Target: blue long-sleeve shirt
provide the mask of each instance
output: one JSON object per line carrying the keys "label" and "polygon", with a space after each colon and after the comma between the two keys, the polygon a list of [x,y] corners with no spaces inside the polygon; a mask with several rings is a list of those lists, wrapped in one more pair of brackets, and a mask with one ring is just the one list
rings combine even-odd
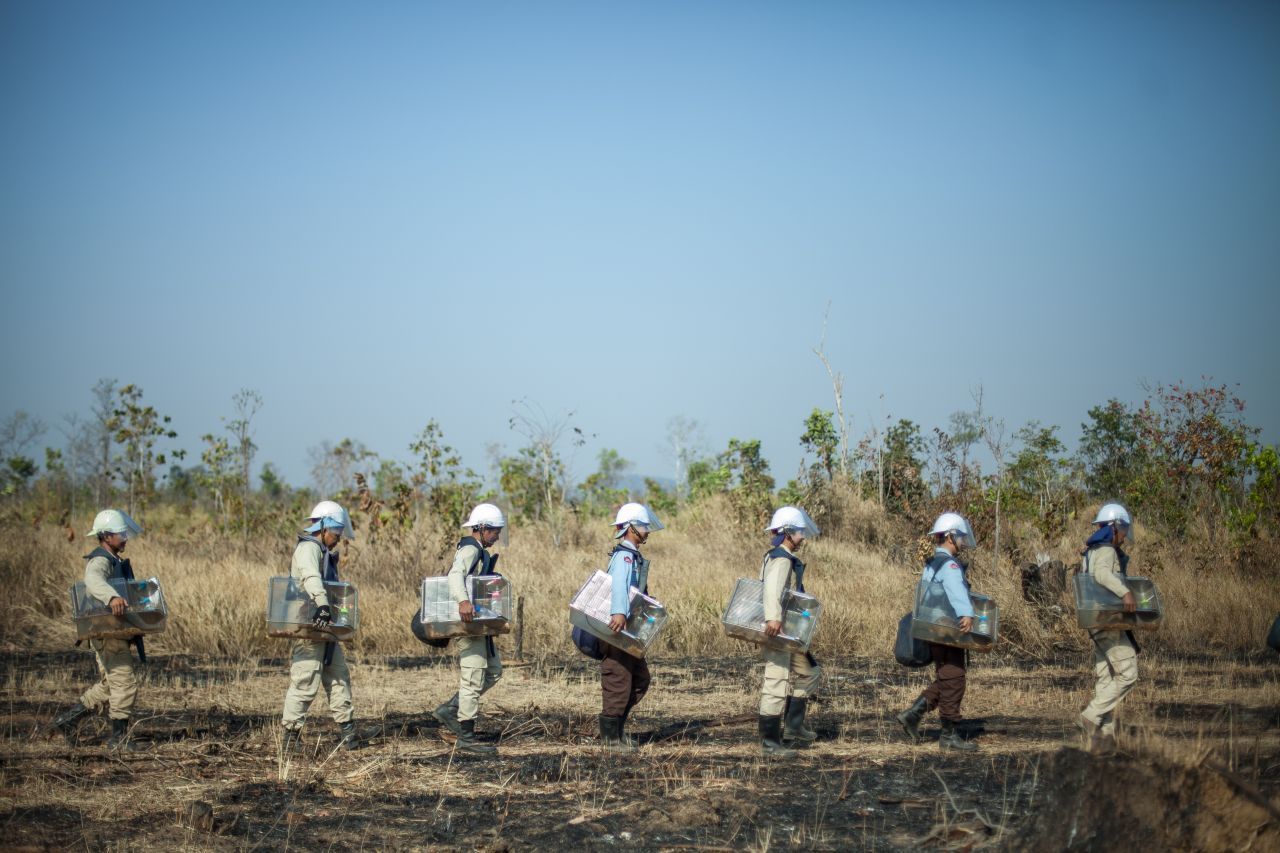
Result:
{"label": "blue long-sleeve shirt", "polygon": [[[945,555],[948,559],[936,573],[937,580],[942,584],[944,591],[957,619],[975,616],[974,611],[964,579],[963,571],[957,561],[945,549],[937,548],[934,556]],[[927,565],[922,576],[921,583],[930,583],[934,581],[935,574],[931,567]]]}
{"label": "blue long-sleeve shirt", "polygon": [[643,589],[640,576],[641,560],[639,553],[632,544],[624,540],[618,544],[622,547],[614,553],[609,563],[608,572],[612,580],[611,591],[611,614],[621,614],[627,617],[630,613],[630,598],[629,591],[632,586]]}

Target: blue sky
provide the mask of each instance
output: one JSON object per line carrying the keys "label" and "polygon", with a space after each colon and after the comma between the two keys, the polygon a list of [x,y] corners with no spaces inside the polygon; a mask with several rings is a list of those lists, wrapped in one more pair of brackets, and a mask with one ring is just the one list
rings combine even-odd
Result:
{"label": "blue sky", "polygon": [[19,408],[50,422],[89,405],[89,389],[100,376],[140,384],[194,452],[244,386],[266,398],[255,424],[260,453],[297,484],[308,480],[307,447],[349,436],[395,458],[431,417],[477,469],[489,444],[520,445],[508,426],[512,400],[526,398],[597,436],[574,457],[574,474],[586,476],[600,447],[614,447],[644,474],[670,471],[660,449],[673,416],[699,421],[711,451],[733,438],[760,438],[780,478],[795,472],[803,419],[814,406],[833,408],[829,381],[814,352],[828,304],[827,354],[844,379],[854,434],[891,415],[938,427],[982,385],[989,410],[1014,428],[1031,419],[1059,426],[1073,445],[1088,408],[1111,397],[1139,402],[1145,383],[1212,378],[1237,384],[1266,440],[1280,441],[1275,317],[1280,306],[1280,7],[1272,3],[148,3],[4,2],[0,10],[0,268],[9,320],[2,342],[4,416]]}

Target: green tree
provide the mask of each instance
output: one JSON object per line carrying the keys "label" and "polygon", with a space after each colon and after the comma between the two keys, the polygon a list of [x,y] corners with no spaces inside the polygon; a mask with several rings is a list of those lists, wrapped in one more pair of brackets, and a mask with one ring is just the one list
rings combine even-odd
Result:
{"label": "green tree", "polygon": [[1145,449],[1139,439],[1139,426],[1136,414],[1114,398],[1101,405],[1088,409],[1089,422],[1081,425],[1082,432],[1077,455],[1083,468],[1086,488],[1093,497],[1104,500],[1123,500],[1124,496],[1129,495],[1147,463]]}
{"label": "green tree", "polygon": [[[127,511],[141,517],[155,492],[155,467],[166,463],[166,454],[157,450],[157,442],[162,439],[174,439],[178,434],[169,426],[171,418],[156,411],[154,407],[143,403],[143,388],[131,383],[118,389],[117,401],[108,423],[114,441],[122,449],[115,461],[116,472],[127,485],[128,495]],[[171,456],[180,460],[186,455],[183,450],[174,450]]]}
{"label": "green tree", "polygon": [[1076,503],[1078,470],[1076,463],[1067,455],[1065,446],[1057,437],[1058,427],[1042,427],[1037,421],[1031,421],[1015,433],[1015,439],[1022,444],[1006,471],[1006,481],[1012,509],[1033,520],[1039,530],[1047,537],[1052,538],[1061,535],[1065,529],[1069,513]]}
{"label": "green tree", "polygon": [[11,495],[25,491],[38,470],[37,462],[28,455],[31,447],[45,432],[45,426],[43,422],[23,411],[17,411],[0,423],[0,493]]}
{"label": "green tree", "polygon": [[825,474],[828,482],[834,479],[838,461],[840,437],[833,422],[834,413],[814,408],[805,421],[805,430],[800,439],[801,446],[808,452],[813,452],[817,458],[817,463]]}
{"label": "green tree", "polygon": [[1191,518],[1198,514],[1207,521],[1211,538],[1229,510],[1243,501],[1249,468],[1247,456],[1257,430],[1244,422],[1245,403],[1224,385],[1193,388],[1177,382],[1170,386],[1158,386],[1137,413],[1137,434],[1149,462],[1135,488],[1136,504],[1158,523],[1175,534],[1184,534]]}
{"label": "green tree", "polygon": [[205,445],[201,453],[202,469],[197,476],[197,481],[209,493],[219,528],[224,531],[230,530],[232,512],[240,490],[240,473],[236,464],[235,453],[227,437],[210,433],[200,436]]}
{"label": "green tree", "polygon": [[273,463],[267,462],[263,466],[259,476],[261,491],[269,500],[276,502],[287,496],[290,490],[288,485],[275,467]]}
{"label": "green tree", "polygon": [[445,443],[443,433],[438,423],[432,418],[408,447],[417,460],[410,473],[410,484],[425,501],[428,513],[450,524],[462,524],[471,505],[479,501],[482,483],[474,471],[463,466],[460,455],[449,445]]}
{"label": "green tree", "polygon": [[775,481],[769,473],[769,465],[761,452],[761,442],[755,439],[741,440],[735,438],[730,440],[727,449],[711,460],[697,460],[688,466],[690,493],[693,500],[715,493],[725,493],[734,508],[738,525],[749,528],[770,513]]}
{"label": "green tree", "polygon": [[578,487],[583,512],[589,516],[597,517],[606,514],[614,507],[624,502],[628,495],[627,491],[619,486],[621,478],[631,464],[614,449],[604,448],[599,451],[597,470],[586,478]]}
{"label": "green tree", "polygon": [[920,510],[927,495],[922,474],[922,462],[920,457],[924,454],[926,447],[918,425],[908,419],[901,419],[885,431],[883,452],[884,458],[885,500],[886,510],[892,513],[910,516]]}

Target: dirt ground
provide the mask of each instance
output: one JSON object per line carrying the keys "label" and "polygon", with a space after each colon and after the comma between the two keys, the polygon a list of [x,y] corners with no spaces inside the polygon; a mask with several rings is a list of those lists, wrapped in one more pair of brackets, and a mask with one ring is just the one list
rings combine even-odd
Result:
{"label": "dirt ground", "polygon": [[[4,849],[581,849],[967,849],[989,845],[1017,849],[1118,849],[1136,840],[1119,829],[1201,809],[1227,815],[1233,830],[1204,835],[1173,825],[1158,848],[1237,849],[1244,838],[1266,848],[1280,824],[1280,661],[1275,657],[1143,660],[1142,680],[1124,707],[1121,755],[1107,761],[1078,752],[1073,721],[1091,686],[1083,659],[1032,665],[997,659],[974,660],[965,707],[977,753],[941,753],[936,744],[908,745],[888,714],[909,704],[928,679],[884,660],[824,661],[824,694],[810,721],[822,739],[793,762],[761,760],[754,725],[759,666],[748,654],[714,659],[652,661],[654,688],[632,718],[643,747],[634,757],[608,757],[595,746],[598,687],[592,661],[568,656],[512,667],[482,703],[481,734],[501,748],[497,759],[456,754],[429,712],[455,689],[456,671],[451,658],[351,659],[358,720],[370,742],[356,753],[334,752],[336,728],[326,717],[323,695],[313,707],[305,753],[280,763],[278,713],[287,681],[284,659],[212,663],[181,656],[152,655],[134,721],[143,752],[113,756],[105,751],[106,720],[86,720],[74,747],[47,729],[48,720],[96,677],[89,654],[8,652],[0,656],[0,841]],[[1162,784],[1173,787],[1168,799],[1115,825],[1105,804]],[[936,715],[925,728],[937,737]]]}

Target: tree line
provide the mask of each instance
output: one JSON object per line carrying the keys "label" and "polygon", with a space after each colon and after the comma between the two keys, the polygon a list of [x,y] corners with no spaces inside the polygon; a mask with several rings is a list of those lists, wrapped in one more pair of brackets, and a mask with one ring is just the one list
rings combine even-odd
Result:
{"label": "tree line", "polygon": [[554,533],[575,517],[603,518],[625,500],[643,500],[666,514],[719,495],[745,530],[760,526],[777,502],[797,503],[836,524],[850,497],[875,504],[885,515],[919,526],[943,509],[956,509],[971,518],[997,551],[1009,546],[1000,537],[1016,523],[1051,541],[1063,534],[1084,506],[1102,500],[1121,500],[1145,523],[1176,539],[1200,532],[1238,548],[1273,537],[1280,525],[1280,456],[1245,419],[1245,402],[1222,383],[1154,385],[1136,407],[1111,398],[1089,409],[1071,453],[1059,428],[1031,421],[1013,430],[985,410],[981,388],[973,394],[973,408],[951,414],[946,425],[927,430],[910,418],[888,419],[853,437],[844,419],[839,377],[833,374],[836,409],[815,408],[798,423],[798,442],[804,454],[799,472],[782,482],[775,476],[757,438],[732,438],[721,452],[706,452],[698,422],[680,416],[667,423],[666,449],[675,477],[639,479],[616,448],[598,451],[594,471],[578,482],[571,475],[571,458],[592,436],[576,423],[574,413],[552,414],[530,400],[513,400],[508,427],[522,440],[514,453],[490,445],[488,483],[447,443],[438,421],[430,420],[406,446],[407,456],[382,455],[351,437],[310,447],[311,485],[291,487],[270,462],[262,465],[254,483],[254,420],[266,401],[249,388],[236,392],[219,429],[200,436],[199,460],[188,461],[170,417],[144,401],[143,388],[105,378],[93,386],[87,415],[67,415],[59,425],[60,446],[45,444],[41,461],[34,452],[51,434],[46,425],[23,411],[14,412],[0,424],[0,493],[10,508],[63,524],[98,507],[118,503],[140,518],[159,505],[198,515],[219,532],[247,537],[292,523],[302,506],[322,495],[351,504],[374,535],[394,535],[428,518],[453,525],[479,500],[499,500],[518,521],[546,523]]}

